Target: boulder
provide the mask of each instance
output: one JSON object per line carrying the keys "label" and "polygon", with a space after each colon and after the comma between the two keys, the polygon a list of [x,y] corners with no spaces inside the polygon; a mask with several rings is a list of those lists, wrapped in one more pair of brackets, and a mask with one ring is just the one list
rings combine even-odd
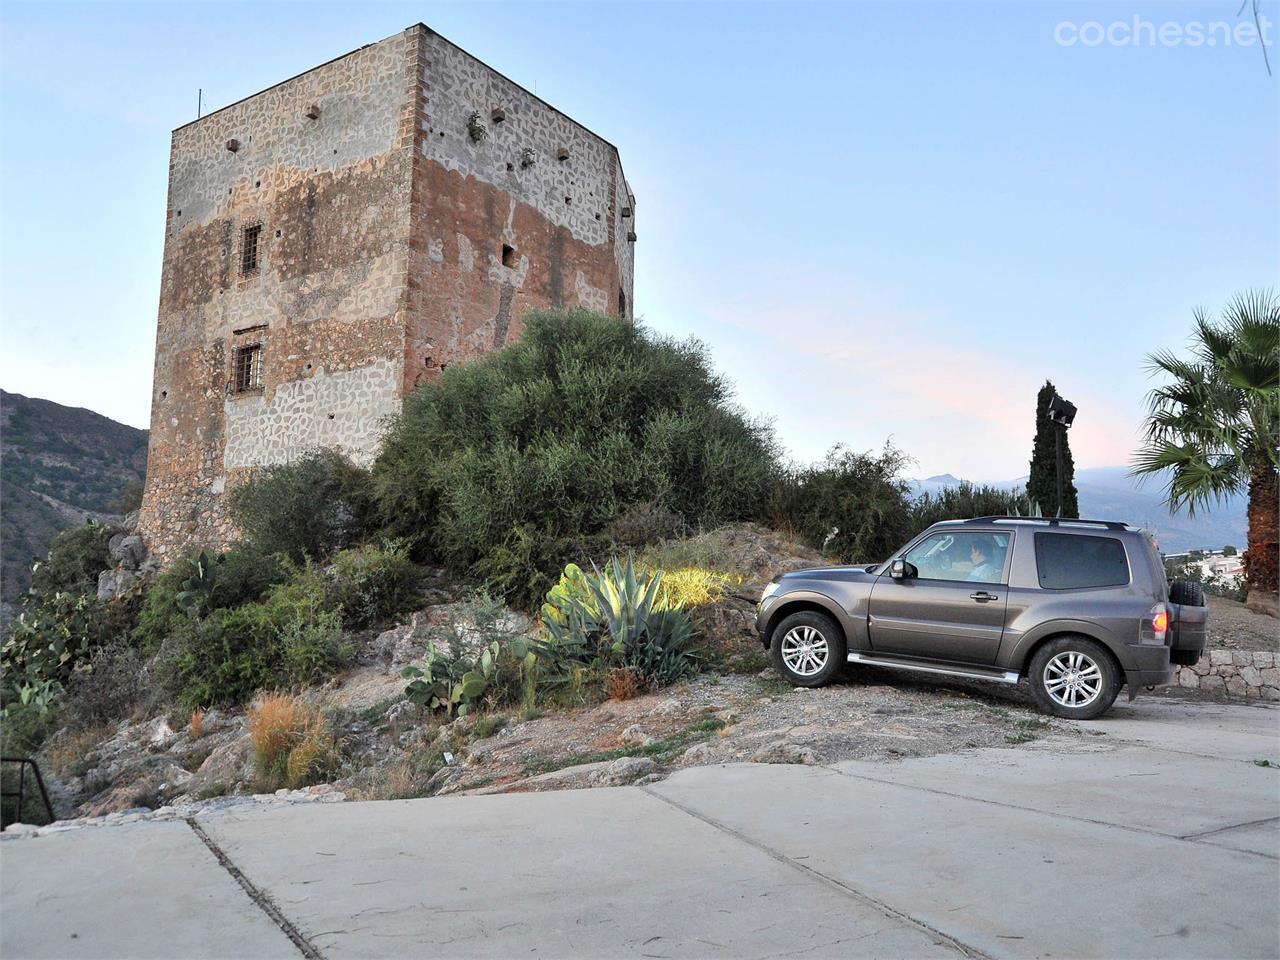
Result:
{"label": "boulder", "polygon": [[186,788],[188,793],[197,794],[217,785],[225,786],[229,790],[251,779],[253,775],[252,740],[247,734],[213,750],[203,762]]}
{"label": "boulder", "polygon": [[622,744],[630,746],[647,746],[652,743],[654,738],[649,735],[637,724],[632,724],[623,730],[620,737]]}
{"label": "boulder", "polygon": [[114,599],[128,591],[138,578],[138,572],[122,569],[115,569],[102,572],[99,576],[97,590],[97,599],[104,602]]}
{"label": "boulder", "polygon": [[818,758],[813,749],[785,740],[777,740],[766,744],[755,751],[750,758],[751,762],[764,763],[789,763],[812,764],[816,763]]}
{"label": "boulder", "polygon": [[386,712],[385,717],[391,737],[398,738],[420,725],[425,715],[424,707],[407,700],[394,703]]}
{"label": "boulder", "polygon": [[645,757],[623,757],[606,764],[600,769],[592,771],[588,781],[595,786],[618,786],[630,784],[655,772],[658,766],[653,759]]}
{"label": "boulder", "polygon": [[136,571],[141,567],[147,555],[146,547],[141,537],[135,534],[127,533],[119,533],[110,538],[108,547],[110,555],[122,569]]}

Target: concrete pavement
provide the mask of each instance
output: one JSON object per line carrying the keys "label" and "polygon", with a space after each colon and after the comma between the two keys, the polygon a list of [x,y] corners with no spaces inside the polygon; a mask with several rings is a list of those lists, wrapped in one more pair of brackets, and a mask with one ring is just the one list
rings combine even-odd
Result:
{"label": "concrete pavement", "polygon": [[892,763],[849,762],[831,767],[750,764],[688,769],[650,787],[232,811],[202,819],[197,826],[158,823],[78,831],[0,844],[4,907],[0,946],[2,956],[319,956],[326,957],[597,956],[658,957],[883,956],[1274,957],[1280,954],[1280,770],[1253,761],[1280,762],[1280,709],[1151,699],[1118,706],[1110,717],[1017,750],[982,750]]}

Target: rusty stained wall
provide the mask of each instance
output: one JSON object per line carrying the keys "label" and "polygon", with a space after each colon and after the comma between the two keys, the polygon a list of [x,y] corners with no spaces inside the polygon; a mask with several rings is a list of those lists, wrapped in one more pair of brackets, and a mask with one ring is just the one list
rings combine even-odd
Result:
{"label": "rusty stained wall", "polygon": [[[615,148],[420,24],[175,130],[171,156],[168,222],[158,326],[149,466],[140,526],[150,545],[168,562],[192,547],[224,547],[234,535],[221,495],[256,466],[285,462],[317,446],[338,446],[363,463],[376,453],[382,419],[398,411],[404,395],[451,363],[474,358],[517,337],[525,310],[574,305],[631,316],[634,203]],[[263,345],[263,384],[257,392],[231,393],[234,349],[254,342]],[[246,275],[241,266],[244,226],[261,223],[260,266]]]}
{"label": "rusty stained wall", "polygon": [[634,207],[616,148],[441,37],[421,27],[416,57],[419,81],[414,169],[410,280],[411,316],[405,372],[405,391],[452,363],[471,359],[518,337],[526,310],[579,306],[632,316],[632,244],[619,224],[624,207]]}
{"label": "rusty stained wall", "polygon": [[[400,33],[174,131],[171,157],[168,219],[158,325],[148,475],[139,526],[151,546],[164,558],[192,546],[224,547],[232,535],[220,494],[254,465],[283,462],[316,445],[338,445],[366,461],[376,447],[379,419],[398,410],[404,351],[413,79],[406,66],[411,38]],[[235,346],[263,344],[262,390],[234,395],[229,390]],[[261,223],[258,270],[242,271],[243,228]],[[320,109],[316,119],[305,116],[312,105]]]}

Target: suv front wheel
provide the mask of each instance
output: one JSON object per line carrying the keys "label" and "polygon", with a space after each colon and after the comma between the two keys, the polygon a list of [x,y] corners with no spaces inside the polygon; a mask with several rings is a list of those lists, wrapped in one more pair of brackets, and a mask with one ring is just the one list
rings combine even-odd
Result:
{"label": "suv front wheel", "polygon": [[773,662],[776,669],[792,686],[815,687],[825,685],[836,677],[846,662],[846,644],[842,633],[833,619],[815,611],[801,611],[783,618],[773,630],[770,643]]}
{"label": "suv front wheel", "polygon": [[1109,709],[1120,690],[1121,678],[1118,668],[1105,648],[1087,637],[1066,636],[1057,638],[1041,646],[1032,658],[1028,677],[1034,699],[1042,710],[1058,717],[1073,719],[1093,719]]}

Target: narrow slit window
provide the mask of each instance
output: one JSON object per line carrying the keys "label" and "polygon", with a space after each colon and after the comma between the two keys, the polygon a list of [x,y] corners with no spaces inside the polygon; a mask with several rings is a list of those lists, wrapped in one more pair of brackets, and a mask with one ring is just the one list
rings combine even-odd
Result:
{"label": "narrow slit window", "polygon": [[259,241],[262,228],[262,224],[252,224],[244,227],[242,241],[242,255],[241,268],[243,276],[257,272],[259,264]]}
{"label": "narrow slit window", "polygon": [[257,390],[261,387],[262,365],[262,344],[259,343],[236,348],[234,358],[233,386],[234,392],[239,393]]}

